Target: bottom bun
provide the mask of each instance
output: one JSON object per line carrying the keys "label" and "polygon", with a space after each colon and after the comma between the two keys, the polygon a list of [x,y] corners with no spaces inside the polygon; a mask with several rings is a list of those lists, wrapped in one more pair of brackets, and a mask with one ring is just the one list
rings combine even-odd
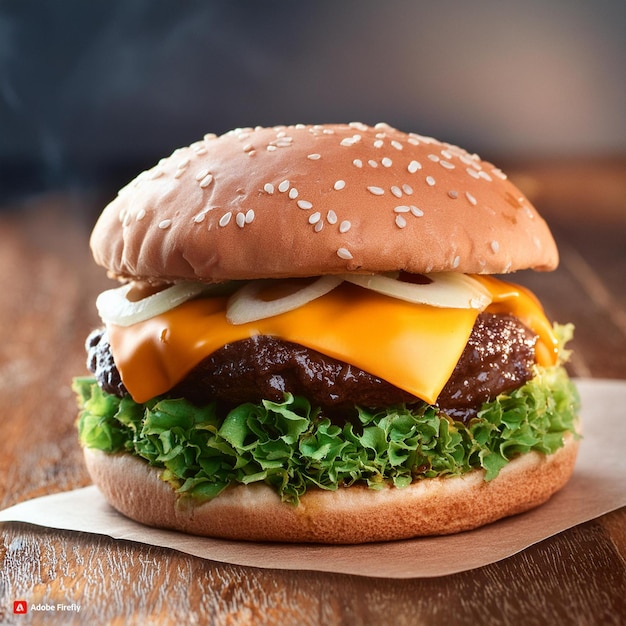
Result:
{"label": "bottom bun", "polygon": [[271,488],[263,484],[230,487],[213,500],[199,504],[178,496],[169,484],[160,479],[161,471],[126,453],[110,455],[94,449],[84,449],[87,468],[92,478],[110,504],[127,517],[150,526],[172,529],[198,535],[240,540],[348,544],[393,540],[429,535],[449,534],[472,529],[505,517],[523,512],[542,504],[564,485],[572,474],[578,449],[578,440],[568,434],[563,448],[548,456],[534,452],[523,454],[506,465],[494,480],[485,482],[483,470],[475,470],[459,477],[424,479],[404,488],[387,487],[376,491],[363,486],[352,486],[335,491],[311,490],[302,497],[298,506],[283,503]]}

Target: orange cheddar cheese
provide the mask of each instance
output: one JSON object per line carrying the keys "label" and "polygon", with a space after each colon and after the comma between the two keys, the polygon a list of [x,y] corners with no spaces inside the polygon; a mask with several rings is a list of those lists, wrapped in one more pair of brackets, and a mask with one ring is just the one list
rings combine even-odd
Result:
{"label": "orange cheddar cheese", "polygon": [[[189,301],[165,313],[128,327],[107,324],[112,353],[124,384],[135,401],[141,403],[166,392],[178,383],[202,360],[228,343],[259,335],[270,335],[304,346],[353,365],[393,384],[430,403],[434,403],[462,354],[478,314],[478,310],[443,308],[411,303],[384,295],[344,282],[332,291],[294,310],[253,322],[235,325],[226,321],[226,297],[201,298]],[[547,364],[556,361],[556,344],[549,325],[539,304],[529,291],[496,279],[480,277],[481,282],[492,292],[494,312],[511,312],[524,321],[539,337],[537,352],[538,363]]]}

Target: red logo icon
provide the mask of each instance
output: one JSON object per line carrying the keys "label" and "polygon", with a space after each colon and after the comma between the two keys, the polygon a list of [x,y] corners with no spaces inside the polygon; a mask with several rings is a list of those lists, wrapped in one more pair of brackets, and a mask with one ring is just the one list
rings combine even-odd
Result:
{"label": "red logo icon", "polygon": [[15,600],[13,606],[13,613],[16,614],[26,614],[27,612],[27,602],[24,600]]}

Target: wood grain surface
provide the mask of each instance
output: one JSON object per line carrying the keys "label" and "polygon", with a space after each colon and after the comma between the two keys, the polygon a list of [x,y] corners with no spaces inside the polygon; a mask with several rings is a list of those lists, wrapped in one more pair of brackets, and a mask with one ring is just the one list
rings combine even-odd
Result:
{"label": "wood grain surface", "polygon": [[[562,533],[499,563],[447,577],[396,581],[325,573],[277,571],[221,564],[154,547],[85,534],[64,532],[15,523],[0,524],[0,623],[5,624],[372,624],[525,624],[626,624],[626,509],[622,509]],[[87,238],[101,197],[65,194],[40,196],[0,210],[0,389],[3,405],[0,447],[0,509],[30,498],[89,485],[75,433],[76,407],[70,387],[71,377],[85,373],[83,339],[98,322],[94,306],[95,294],[111,285],[102,271],[92,263]],[[551,274],[519,273],[514,279],[530,286],[541,299],[551,319],[576,323],[575,355],[570,368],[574,375],[626,379],[626,162],[621,158],[590,162],[552,162],[518,165],[511,174],[550,222],[561,251],[561,266]],[[13,601],[23,599],[31,603],[80,605],[80,612],[60,611],[13,615]]]}

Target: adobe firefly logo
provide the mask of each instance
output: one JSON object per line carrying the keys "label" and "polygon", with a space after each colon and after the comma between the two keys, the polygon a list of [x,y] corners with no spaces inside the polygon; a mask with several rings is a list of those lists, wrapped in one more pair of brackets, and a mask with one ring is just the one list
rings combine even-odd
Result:
{"label": "adobe firefly logo", "polygon": [[16,614],[26,614],[28,609],[26,600],[15,600],[13,604],[13,613]]}

